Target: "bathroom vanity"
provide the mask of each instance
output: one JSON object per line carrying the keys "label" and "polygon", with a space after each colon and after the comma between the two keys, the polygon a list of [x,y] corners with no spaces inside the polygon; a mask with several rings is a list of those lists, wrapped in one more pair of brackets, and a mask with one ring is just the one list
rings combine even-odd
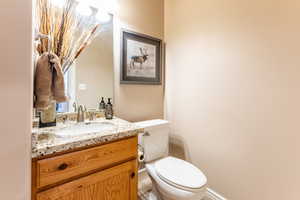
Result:
{"label": "bathroom vanity", "polygon": [[[56,127],[50,128],[34,129],[32,137],[32,200],[83,200],[92,199],[119,200],[137,200],[137,134],[144,130],[133,124],[123,120],[116,118],[112,120],[105,120],[103,117],[91,122],[79,124],[77,123],[65,125],[61,123]],[[62,130],[73,130],[74,125],[78,131],[73,135],[61,135]],[[105,126],[101,127],[107,123],[111,124],[110,129]]]}
{"label": "bathroom vanity", "polygon": [[[138,146],[137,135],[144,130],[133,124],[113,116],[113,104],[110,100],[114,96],[113,33],[113,17],[106,12],[107,18],[106,22],[96,19],[90,20],[98,10],[93,7],[93,16],[85,16],[72,18],[73,10],[79,6],[77,1],[68,1],[68,6],[73,5],[72,9],[63,9],[55,5],[49,7],[53,1],[49,2],[40,0],[36,7],[45,14],[44,10],[53,9],[55,14],[45,21],[56,23],[60,20],[57,13],[71,11],[70,15],[63,15],[71,21],[75,19],[86,20],[82,24],[95,23],[86,27],[85,34],[71,33],[73,39],[79,34],[78,43],[69,42],[68,35],[55,37],[59,34],[50,34],[51,29],[46,33],[39,25],[45,22],[43,17],[37,19],[37,30],[43,30],[37,36],[35,52],[38,69],[43,69],[40,74],[35,71],[35,82],[35,107],[39,113],[39,127],[54,126],[46,128],[33,128],[32,139],[32,200],[137,200],[137,153]],[[78,52],[72,58],[76,58],[76,62],[67,62],[66,58],[70,53],[63,55],[60,48],[54,45],[48,45],[49,41],[60,41],[66,39],[63,50],[69,49],[71,53]],[[53,78],[45,78],[44,74],[54,78],[53,71],[49,71],[49,66],[62,66],[61,78],[65,81],[59,81]],[[63,82],[65,86],[61,86],[59,92],[68,97],[68,102],[51,96],[57,93],[49,89]],[[51,63],[50,53],[57,53],[60,62]],[[88,35],[87,39],[94,38],[91,42],[81,38]],[[81,47],[78,51],[72,48]],[[49,109],[49,101],[53,106]],[[77,44],[71,47],[67,44]],[[78,30],[74,28],[68,31]],[[46,45],[44,49],[40,47]],[[48,87],[40,87],[45,85]]]}

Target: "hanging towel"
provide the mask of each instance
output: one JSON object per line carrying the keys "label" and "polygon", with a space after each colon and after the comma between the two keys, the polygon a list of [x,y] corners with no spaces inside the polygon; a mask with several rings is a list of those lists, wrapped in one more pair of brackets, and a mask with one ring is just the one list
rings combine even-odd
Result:
{"label": "hanging towel", "polygon": [[34,93],[36,98],[35,101],[35,108],[40,109],[46,109],[49,105],[52,94],[51,89],[52,91],[52,71],[51,66],[49,62],[48,53],[44,53],[38,58],[36,66],[34,82]]}
{"label": "hanging towel", "polygon": [[53,72],[52,74],[53,78],[52,87],[52,92],[54,100],[56,100],[58,103],[67,101],[68,99],[65,94],[64,76],[60,62],[60,60],[57,55],[53,54],[51,54],[50,57],[50,63],[53,68]]}
{"label": "hanging towel", "polygon": [[58,102],[62,102],[67,101],[67,97],[65,96],[64,79],[63,73],[61,67],[59,59],[55,54],[51,53],[43,53],[40,57],[37,62],[35,74],[34,90],[35,98],[36,96],[35,103],[35,108],[40,109],[46,109],[49,105],[52,98]]}

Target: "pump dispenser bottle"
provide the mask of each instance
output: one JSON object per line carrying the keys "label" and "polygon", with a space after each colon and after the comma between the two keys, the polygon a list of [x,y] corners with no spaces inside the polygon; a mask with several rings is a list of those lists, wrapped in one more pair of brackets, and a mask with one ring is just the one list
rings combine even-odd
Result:
{"label": "pump dispenser bottle", "polygon": [[108,103],[106,104],[105,111],[105,118],[109,120],[113,119],[113,106],[111,102],[111,98],[108,98]]}
{"label": "pump dispenser bottle", "polygon": [[99,111],[101,112],[105,112],[106,106],[104,99],[104,96],[103,98],[102,96],[101,101],[99,104]]}

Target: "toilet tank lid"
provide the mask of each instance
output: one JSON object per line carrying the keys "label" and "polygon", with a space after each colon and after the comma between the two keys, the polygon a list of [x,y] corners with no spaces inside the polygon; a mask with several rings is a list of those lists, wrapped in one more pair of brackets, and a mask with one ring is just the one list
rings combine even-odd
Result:
{"label": "toilet tank lid", "polygon": [[135,124],[140,127],[143,128],[153,127],[163,125],[168,125],[169,123],[168,121],[160,119],[153,119],[155,120],[151,120],[136,122]]}

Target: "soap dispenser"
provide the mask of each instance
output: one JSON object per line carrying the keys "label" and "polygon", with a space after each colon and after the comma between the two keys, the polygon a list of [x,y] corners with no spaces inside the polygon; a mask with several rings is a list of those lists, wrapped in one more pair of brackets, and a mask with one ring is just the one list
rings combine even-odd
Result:
{"label": "soap dispenser", "polygon": [[109,120],[113,119],[113,106],[111,102],[111,98],[108,98],[108,103],[106,104],[105,111],[105,118]]}
{"label": "soap dispenser", "polygon": [[104,99],[104,97],[102,97],[101,102],[99,104],[99,111],[101,112],[105,112],[106,106]]}

